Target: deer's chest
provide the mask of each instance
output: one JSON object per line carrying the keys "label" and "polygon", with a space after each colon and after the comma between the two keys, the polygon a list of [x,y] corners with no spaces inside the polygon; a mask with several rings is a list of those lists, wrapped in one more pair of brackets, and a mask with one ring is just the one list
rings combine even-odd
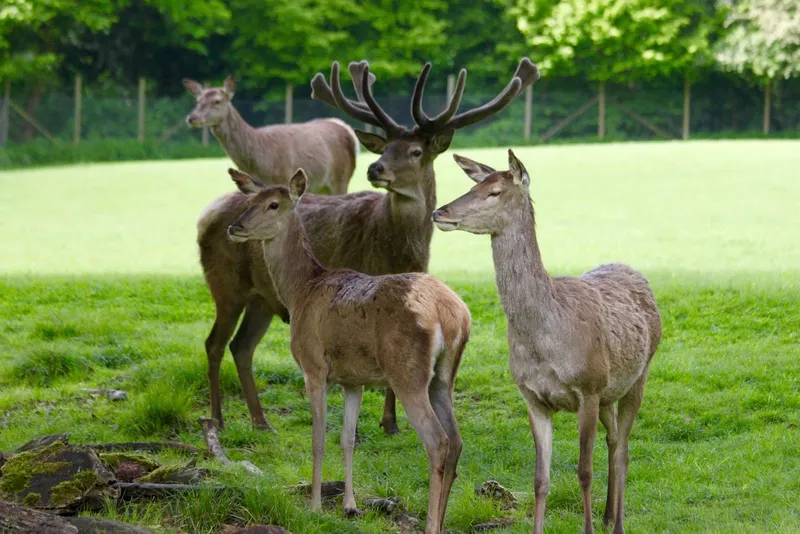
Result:
{"label": "deer's chest", "polygon": [[554,411],[577,411],[581,400],[580,392],[574,385],[576,375],[578,371],[570,368],[568,357],[562,358],[553,357],[545,341],[533,342],[516,338],[510,332],[509,337],[509,362],[511,374],[524,397],[535,401]]}

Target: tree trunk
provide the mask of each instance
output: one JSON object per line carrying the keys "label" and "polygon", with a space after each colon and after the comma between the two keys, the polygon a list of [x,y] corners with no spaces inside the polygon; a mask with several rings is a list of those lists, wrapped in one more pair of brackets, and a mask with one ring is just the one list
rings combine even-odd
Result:
{"label": "tree trunk", "polygon": [[763,132],[766,136],[770,133],[771,111],[771,81],[767,81],[764,92],[764,99],[763,122]]}
{"label": "tree trunk", "polygon": [[10,81],[6,80],[4,84],[3,105],[0,109],[0,146],[5,146],[8,140],[10,113],[10,92],[11,90]]}
{"label": "tree trunk", "polygon": [[80,74],[75,76],[74,101],[74,120],[73,143],[75,147],[78,147],[81,137],[81,126],[82,104],[82,79]]}
{"label": "tree trunk", "polygon": [[687,76],[684,81],[684,89],[683,112],[683,123],[682,136],[684,140],[688,140],[690,135],[690,125],[691,103],[691,82]]}
{"label": "tree trunk", "polygon": [[[42,82],[38,82],[35,86],[26,106],[25,111],[29,116],[33,116],[40,105],[44,89]],[[26,122],[22,129],[21,140],[23,142],[29,141],[33,136],[35,129],[33,125],[28,122]]]}
{"label": "tree trunk", "polygon": [[293,85],[287,83],[286,87],[285,100],[285,124],[291,124],[293,119]]}
{"label": "tree trunk", "polygon": [[11,534],[27,534],[31,533],[44,534],[78,534],[78,528],[70,524],[59,516],[42,512],[17,504],[4,501],[0,501],[0,532]]}
{"label": "tree trunk", "polygon": [[145,101],[146,81],[144,77],[139,77],[138,98],[138,117],[137,140],[141,142],[144,141],[145,135]]}
{"label": "tree trunk", "polygon": [[599,82],[598,107],[598,136],[600,140],[604,139],[606,132],[606,118],[605,81]]}

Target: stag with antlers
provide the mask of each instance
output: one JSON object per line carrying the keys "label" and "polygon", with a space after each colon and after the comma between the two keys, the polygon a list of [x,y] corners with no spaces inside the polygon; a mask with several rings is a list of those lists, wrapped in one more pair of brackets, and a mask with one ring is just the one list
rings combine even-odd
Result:
{"label": "stag with antlers", "polygon": [[[342,90],[338,63],[332,63],[330,85],[317,73],[312,82],[313,96],[339,109],[357,120],[382,128],[387,136],[355,131],[361,143],[380,158],[368,168],[368,178],[373,186],[387,189],[386,193],[362,192],[333,196],[305,194],[297,207],[305,227],[315,256],[328,268],[349,268],[370,275],[396,274],[427,271],[433,226],[429,215],[437,207],[433,163],[437,156],[447,150],[455,131],[485,119],[505,108],[524,88],[539,79],[538,68],[524,57],[511,81],[496,98],[482,106],[462,113],[456,113],[465,88],[466,71],[461,70],[452,103],[440,114],[430,119],[422,109],[423,90],[431,67],[426,63],[419,77],[411,100],[415,127],[408,129],[398,124],[378,104],[372,93],[374,78],[366,61],[348,65],[358,100],[347,99]],[[212,415],[222,424],[219,372],[225,348],[243,311],[245,316],[230,345],[253,424],[261,428],[269,428],[260,405],[252,372],[253,351],[276,314],[287,322],[289,317],[286,305],[277,297],[259,243],[233,243],[227,237],[227,229],[247,208],[246,196],[234,191],[212,202],[198,219],[198,240],[202,268],[216,307],[216,320],[206,343]],[[386,433],[397,432],[394,394],[388,389],[381,423]]]}

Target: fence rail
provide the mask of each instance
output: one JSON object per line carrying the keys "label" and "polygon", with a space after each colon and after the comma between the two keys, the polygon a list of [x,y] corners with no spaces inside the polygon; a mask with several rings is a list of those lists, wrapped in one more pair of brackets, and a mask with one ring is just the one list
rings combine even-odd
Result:
{"label": "fence rail", "polygon": [[[688,83],[632,87],[583,84],[573,84],[569,87],[543,83],[529,89],[500,114],[459,134],[458,143],[464,145],[497,146],[577,139],[605,138],[625,140],[666,139],[753,134],[800,135],[800,91],[797,86],[760,88],[706,84],[697,91]],[[184,116],[194,107],[191,98],[160,98],[147,96],[147,82],[142,78],[135,98],[89,97],[80,78],[76,77],[72,95],[57,92],[35,96],[14,94],[10,83],[4,83],[0,112],[0,147],[15,146],[45,140],[53,145],[79,147],[82,143],[101,140],[136,140],[140,142],[210,144],[207,129],[193,130],[184,124]],[[296,89],[288,85],[285,100],[235,100],[234,106],[251,125],[300,122],[319,117],[338,116],[354,126],[363,127],[319,101],[295,97]],[[411,122],[408,96],[378,96],[386,110],[407,125]],[[452,92],[452,76],[446,94],[426,95],[426,105],[431,111],[445,107]],[[462,109],[478,105],[495,95],[468,94],[463,98]]]}

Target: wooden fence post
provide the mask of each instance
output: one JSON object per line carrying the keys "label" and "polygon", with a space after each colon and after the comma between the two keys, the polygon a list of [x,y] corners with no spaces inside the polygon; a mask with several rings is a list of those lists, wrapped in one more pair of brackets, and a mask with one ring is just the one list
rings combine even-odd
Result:
{"label": "wooden fence post", "polygon": [[286,84],[285,105],[285,124],[291,124],[293,116],[293,85],[289,83]]}
{"label": "wooden fence post", "polygon": [[598,136],[600,140],[604,139],[606,131],[606,127],[605,86],[605,81],[599,82],[598,105]]}
{"label": "wooden fence post", "polygon": [[526,141],[530,140],[532,132],[532,111],[533,89],[533,85],[529,85],[526,89],[525,100],[524,123],[524,138]]}
{"label": "wooden fence post", "polygon": [[10,116],[10,81],[6,80],[4,84],[3,103],[2,109],[0,109],[0,146],[6,146],[8,139],[9,124]]}
{"label": "wooden fence post", "polygon": [[75,75],[74,96],[74,120],[73,143],[75,147],[78,147],[81,139],[82,100],[82,78],[80,74]]}
{"label": "wooden fence post", "polygon": [[139,142],[143,142],[145,137],[145,101],[146,81],[144,77],[139,77],[138,96],[138,120],[137,139]]}
{"label": "wooden fence post", "polygon": [[684,140],[688,140],[690,135],[690,126],[691,104],[691,82],[687,75],[684,81],[684,89],[683,112],[683,120],[682,137]]}
{"label": "wooden fence post", "polygon": [[764,97],[763,122],[763,133],[767,136],[770,132],[771,110],[771,82],[767,81],[765,88]]}

